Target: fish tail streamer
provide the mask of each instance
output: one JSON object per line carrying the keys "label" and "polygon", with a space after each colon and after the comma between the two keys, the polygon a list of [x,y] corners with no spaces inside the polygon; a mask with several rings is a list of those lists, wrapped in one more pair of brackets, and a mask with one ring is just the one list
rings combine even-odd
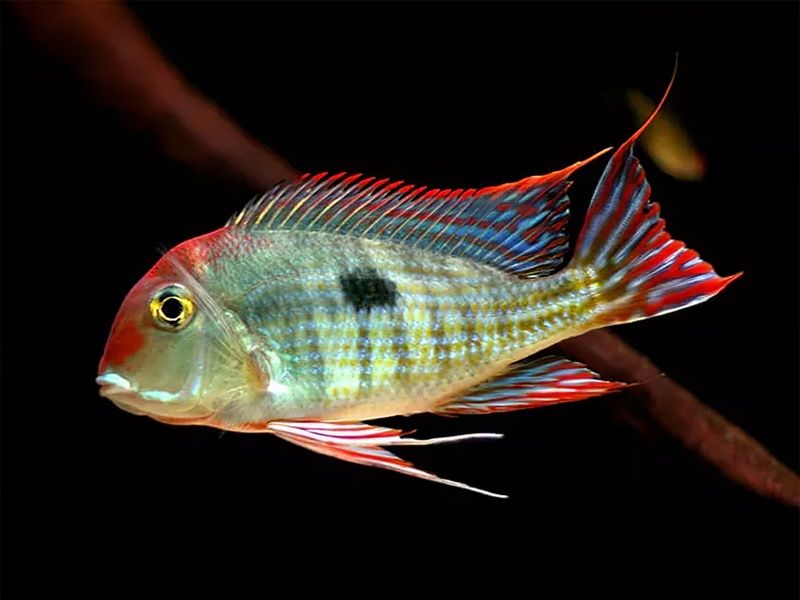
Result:
{"label": "fish tail streamer", "polygon": [[718,293],[742,273],[726,277],[718,276],[711,265],[701,259],[696,251],[687,248],[683,242],[673,239],[667,231],[657,203],[650,201],[651,189],[642,167],[633,154],[634,143],[656,116],[663,105],[675,79],[674,74],[661,101],[647,121],[611,157],[595,189],[585,223],[579,237],[570,267],[582,271],[600,286],[601,309],[595,327],[630,322],[667,313],[705,301]]}

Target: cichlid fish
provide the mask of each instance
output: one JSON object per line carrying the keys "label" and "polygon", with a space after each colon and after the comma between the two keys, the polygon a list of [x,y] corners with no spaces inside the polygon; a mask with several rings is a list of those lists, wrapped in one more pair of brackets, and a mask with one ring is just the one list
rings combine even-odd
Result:
{"label": "cichlid fish", "polygon": [[472,434],[424,440],[404,437],[402,431],[362,423],[370,419],[427,412],[456,415],[518,410],[578,400],[618,390],[624,383],[605,381],[582,364],[554,356],[527,358],[563,339],[594,329],[668,313],[710,299],[739,275],[720,278],[709,264],[667,233],[657,204],[649,202],[650,186],[631,148],[664,103],[663,99],[646,123],[611,156],[594,194],[571,261],[561,268],[567,251],[568,179],[577,169],[610,149],[556,172],[484,189],[435,190],[356,175],[311,175],[275,187],[231,219],[225,227],[183,243],[167,252],[127,295],[118,312],[99,367],[100,393],[125,410],[166,423],[206,425],[226,430],[270,433],[309,449],[351,462],[380,467],[498,497],[502,496],[424,472],[384,448],[393,445],[423,445],[500,435]]}

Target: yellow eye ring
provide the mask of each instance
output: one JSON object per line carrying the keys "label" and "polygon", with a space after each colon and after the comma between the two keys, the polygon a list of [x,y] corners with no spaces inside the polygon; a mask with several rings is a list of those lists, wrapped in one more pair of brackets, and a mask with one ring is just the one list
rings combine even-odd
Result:
{"label": "yellow eye ring", "polygon": [[172,286],[163,290],[152,298],[149,305],[151,315],[155,323],[162,328],[175,331],[183,328],[191,321],[195,308],[194,303],[183,288]]}

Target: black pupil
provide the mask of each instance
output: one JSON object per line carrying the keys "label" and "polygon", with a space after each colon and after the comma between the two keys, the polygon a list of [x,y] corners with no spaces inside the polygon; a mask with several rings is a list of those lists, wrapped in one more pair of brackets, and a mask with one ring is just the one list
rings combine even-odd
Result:
{"label": "black pupil", "polygon": [[165,319],[172,321],[179,320],[183,314],[184,310],[181,301],[175,297],[168,297],[161,302],[161,312]]}

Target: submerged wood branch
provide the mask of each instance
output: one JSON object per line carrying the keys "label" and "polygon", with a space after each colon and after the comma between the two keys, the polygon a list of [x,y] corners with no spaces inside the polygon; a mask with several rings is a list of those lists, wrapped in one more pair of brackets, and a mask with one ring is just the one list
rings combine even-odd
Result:
{"label": "submerged wood branch", "polygon": [[607,378],[647,383],[630,388],[627,393],[635,396],[640,406],[659,427],[679,440],[683,445],[714,465],[726,476],[757,493],[800,507],[800,477],[780,462],[752,437],[701,401],[690,392],[665,375],[646,357],[632,348],[608,330],[599,330],[559,343],[564,351]]}
{"label": "submerged wood branch", "polygon": [[[297,173],[284,159],[249,136],[223,111],[186,82],[178,71],[163,57],[135,17],[123,4],[114,1],[90,2],[67,0],[59,2],[31,2],[15,0],[12,5],[39,43],[71,65],[96,93],[122,113],[126,121],[135,123],[154,138],[166,154],[200,171],[252,189],[264,189],[281,180],[293,178]],[[800,505],[800,478],[778,461],[759,443],[668,377],[664,377],[653,363],[609,331],[601,330],[560,343],[564,350],[605,377],[628,381],[648,381],[630,392],[641,399],[641,407],[659,427],[681,441],[683,445],[714,465],[727,477],[755,492],[795,506]]]}
{"label": "submerged wood branch", "polygon": [[16,0],[12,4],[35,39],[77,71],[95,93],[124,115],[125,120],[151,136],[167,155],[200,171],[252,190],[262,190],[282,180],[292,179],[297,173],[284,159],[247,134],[220,108],[188,83],[177,69],[167,61],[144,30],[135,15],[122,3],[111,1],[86,2],[80,1],[35,2]]}

